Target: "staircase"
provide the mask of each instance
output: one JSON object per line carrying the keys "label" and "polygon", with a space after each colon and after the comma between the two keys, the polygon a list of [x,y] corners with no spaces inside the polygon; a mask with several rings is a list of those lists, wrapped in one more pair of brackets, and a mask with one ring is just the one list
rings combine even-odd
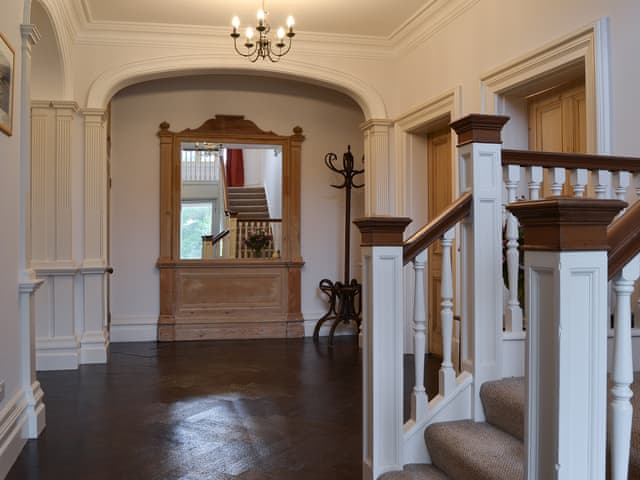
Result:
{"label": "staircase", "polygon": [[[470,420],[436,423],[429,426],[425,432],[425,441],[433,463],[429,465],[414,464],[406,466],[403,472],[390,472],[381,476],[380,480],[514,480],[524,479],[525,382],[523,378],[510,378],[502,380],[484,383],[481,388],[480,395],[486,415],[486,422],[476,423]],[[636,414],[632,426],[632,445],[630,455],[629,478],[633,479],[640,478],[640,418]],[[632,404],[635,412],[640,406],[640,373],[635,373]]]}
{"label": "staircase", "polygon": [[227,192],[228,198],[228,207],[231,212],[237,213],[239,219],[249,218],[253,219],[260,218],[269,218],[269,210],[265,191],[264,187],[228,187]]}

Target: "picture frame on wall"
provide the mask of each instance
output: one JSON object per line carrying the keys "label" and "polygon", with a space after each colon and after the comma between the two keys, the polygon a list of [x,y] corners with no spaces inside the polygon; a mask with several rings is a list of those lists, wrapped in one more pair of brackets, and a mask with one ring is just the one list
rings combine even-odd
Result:
{"label": "picture frame on wall", "polygon": [[12,135],[13,117],[13,97],[15,77],[15,52],[5,36],[0,31],[0,131],[10,136]]}

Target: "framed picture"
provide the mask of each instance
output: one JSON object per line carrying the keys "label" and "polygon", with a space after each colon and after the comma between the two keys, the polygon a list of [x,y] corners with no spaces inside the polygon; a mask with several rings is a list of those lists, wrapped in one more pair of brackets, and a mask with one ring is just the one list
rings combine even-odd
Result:
{"label": "framed picture", "polygon": [[12,136],[13,110],[14,73],[15,65],[15,53],[4,35],[0,31],[0,131]]}

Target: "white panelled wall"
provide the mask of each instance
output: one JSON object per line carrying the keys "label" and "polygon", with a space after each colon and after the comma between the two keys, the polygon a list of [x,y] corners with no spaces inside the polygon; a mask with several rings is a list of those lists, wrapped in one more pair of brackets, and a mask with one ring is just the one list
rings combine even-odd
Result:
{"label": "white panelled wall", "polygon": [[[108,335],[105,328],[106,310],[105,300],[106,238],[106,180],[104,112],[79,112],[76,102],[60,101],[37,101],[32,104],[32,136],[31,215],[32,221],[31,250],[31,265],[39,277],[46,281],[36,296],[36,361],[38,370],[76,369],[80,363],[104,363],[107,357]],[[84,141],[84,150],[77,148]]]}

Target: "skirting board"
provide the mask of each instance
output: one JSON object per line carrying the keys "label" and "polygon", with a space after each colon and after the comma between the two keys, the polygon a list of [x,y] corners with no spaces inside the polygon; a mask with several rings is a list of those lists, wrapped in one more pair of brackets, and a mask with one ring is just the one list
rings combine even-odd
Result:
{"label": "skirting board", "polygon": [[136,342],[153,341],[157,341],[157,325],[158,315],[153,316],[112,316],[110,327],[110,342],[115,343]]}
{"label": "skirting board", "polygon": [[[304,333],[305,337],[312,337],[317,322],[326,312],[314,312],[310,313],[303,313],[304,321]],[[351,335],[355,334],[355,323],[351,321],[348,325],[344,324],[338,326],[335,332],[335,336],[347,335]],[[321,328],[319,334],[321,336],[328,336],[333,320],[326,321]]]}
{"label": "skirting board", "polygon": [[56,337],[46,338],[40,337],[36,339],[36,370],[41,371],[74,370],[78,368],[79,362],[79,343],[76,337]]}
{"label": "skirting board", "polygon": [[0,412],[0,478],[5,478],[20,453],[26,442],[28,435],[27,418],[26,414],[27,400],[23,389],[22,388]]}

